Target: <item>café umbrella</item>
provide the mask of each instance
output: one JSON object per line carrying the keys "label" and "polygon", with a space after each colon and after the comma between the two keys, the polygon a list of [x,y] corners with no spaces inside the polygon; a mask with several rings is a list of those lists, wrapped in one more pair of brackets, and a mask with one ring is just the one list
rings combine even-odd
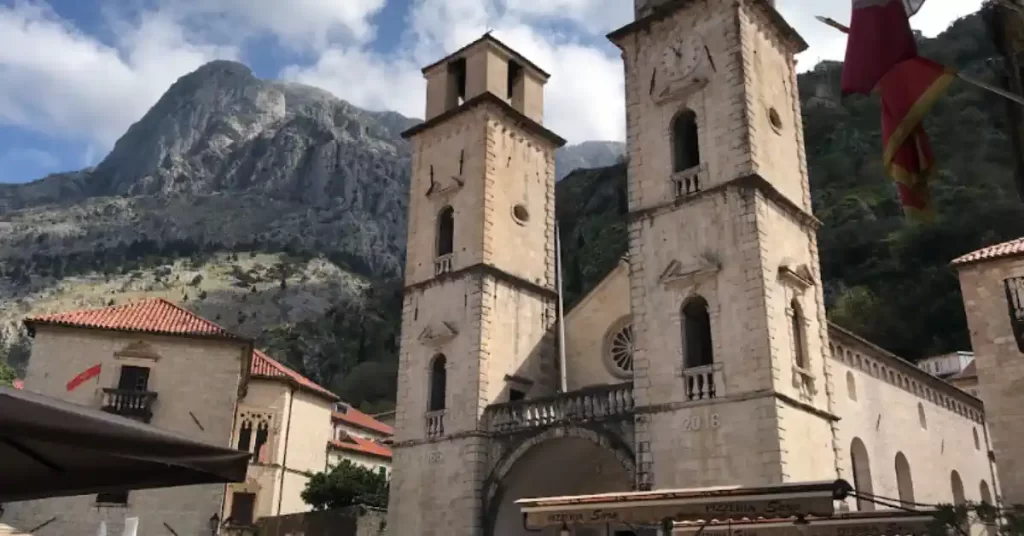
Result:
{"label": "caf\u00e9 umbrella", "polygon": [[250,453],[206,444],[130,419],[34,393],[0,386],[0,503],[44,498],[215,483],[244,482]]}

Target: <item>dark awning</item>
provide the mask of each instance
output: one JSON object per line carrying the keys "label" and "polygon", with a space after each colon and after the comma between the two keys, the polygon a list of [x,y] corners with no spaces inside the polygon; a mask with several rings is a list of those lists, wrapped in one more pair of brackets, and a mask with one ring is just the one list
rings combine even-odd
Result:
{"label": "dark awning", "polygon": [[250,453],[209,445],[126,418],[30,392],[0,386],[0,503],[52,497],[212,483],[244,482]]}
{"label": "dark awning", "polygon": [[794,483],[760,487],[742,487],[738,486],[679,490],[663,490],[530,499],[523,499],[516,501],[525,517],[525,526],[530,529],[541,529],[547,527],[614,524],[656,525],[666,521],[739,521],[759,519],[782,519],[800,516],[831,517],[835,510],[834,501],[845,499],[853,487],[843,480],[818,482]]}

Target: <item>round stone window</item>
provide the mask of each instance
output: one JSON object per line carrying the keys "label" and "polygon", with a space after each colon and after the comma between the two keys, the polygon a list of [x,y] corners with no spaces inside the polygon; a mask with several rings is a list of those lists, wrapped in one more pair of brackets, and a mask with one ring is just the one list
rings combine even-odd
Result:
{"label": "round stone window", "polygon": [[634,333],[631,318],[627,317],[615,323],[607,333],[605,339],[604,357],[605,363],[611,373],[615,376],[622,379],[631,379],[633,375],[634,359]]}
{"label": "round stone window", "polygon": [[783,124],[780,116],[777,110],[773,107],[769,109],[769,120],[772,127],[776,132],[780,132],[783,128]]}
{"label": "round stone window", "polygon": [[529,213],[525,205],[521,204],[515,204],[512,209],[512,214],[513,218],[517,223],[524,224],[529,220]]}

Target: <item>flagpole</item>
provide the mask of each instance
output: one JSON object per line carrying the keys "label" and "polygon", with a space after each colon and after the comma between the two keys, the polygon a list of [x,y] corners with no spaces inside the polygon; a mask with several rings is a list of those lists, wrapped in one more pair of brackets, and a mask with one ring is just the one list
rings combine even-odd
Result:
{"label": "flagpole", "polygon": [[[1018,104],[1024,107],[1024,97],[1019,96],[1002,89],[965,75],[959,72],[953,74],[962,81],[984,90],[988,91]],[[850,28],[828,17],[816,16],[817,20],[844,33],[849,33]]]}

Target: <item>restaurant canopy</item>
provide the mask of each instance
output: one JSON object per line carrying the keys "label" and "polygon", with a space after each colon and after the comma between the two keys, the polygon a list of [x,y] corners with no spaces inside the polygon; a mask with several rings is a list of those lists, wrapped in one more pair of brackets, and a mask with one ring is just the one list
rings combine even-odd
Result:
{"label": "restaurant canopy", "polygon": [[243,482],[246,474],[249,453],[206,444],[126,418],[22,390],[0,387],[0,502],[211,483]]}
{"label": "restaurant canopy", "polygon": [[835,501],[845,499],[853,489],[845,480],[799,483],[760,487],[745,487],[736,486],[695,489],[646,491],[532,499],[523,499],[516,501],[524,514],[526,529],[612,524],[629,525],[659,525],[668,519],[675,522],[696,521],[743,521],[761,519],[784,519],[796,516],[831,517],[835,511]]}
{"label": "restaurant canopy", "polygon": [[757,487],[730,487],[614,493],[576,496],[524,499],[516,501],[524,516],[524,526],[529,530],[560,527],[565,534],[570,527],[606,525],[625,528],[656,527],[672,528],[672,534],[678,536],[789,536],[796,527],[803,536],[925,536],[933,533],[936,523],[935,510],[836,513],[836,503],[856,494],[849,483],[842,480]]}

